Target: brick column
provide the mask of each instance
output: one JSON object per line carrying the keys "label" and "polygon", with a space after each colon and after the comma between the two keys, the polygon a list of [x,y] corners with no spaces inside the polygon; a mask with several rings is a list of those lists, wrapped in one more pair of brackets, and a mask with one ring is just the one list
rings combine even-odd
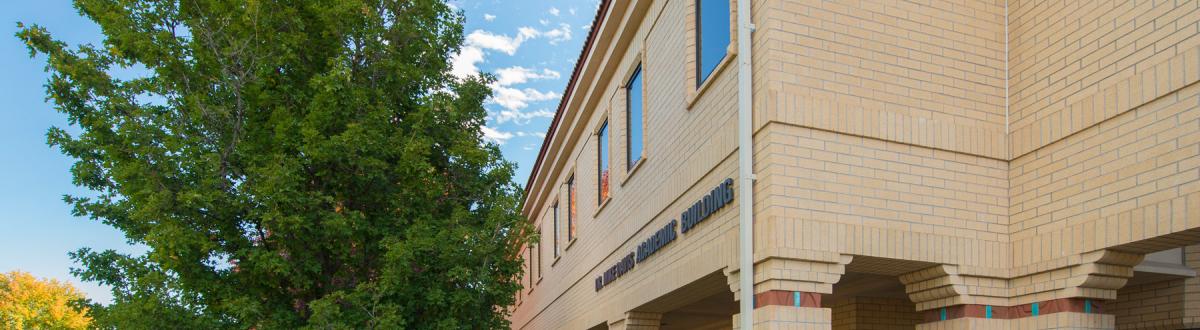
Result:
{"label": "brick column", "polygon": [[[754,329],[832,329],[832,311],[821,304],[822,295],[832,293],[832,285],[840,280],[845,271],[845,265],[851,261],[851,256],[834,253],[813,252],[783,257],[768,257],[755,262]],[[739,270],[734,270],[727,273],[727,278],[737,300],[744,299],[738,287]],[[740,329],[740,313],[733,317],[733,329]]]}
{"label": "brick column", "polygon": [[1142,255],[1106,250],[1100,250],[1079,255],[1079,263],[1010,278],[961,274],[958,267],[951,265],[941,265],[902,275],[900,279],[919,312],[923,313],[925,322],[916,327],[920,329],[1115,329],[1115,317],[1103,312],[1104,303],[1116,298],[1116,292],[1133,274],[1132,268],[1141,261]]}
{"label": "brick column", "polygon": [[627,312],[624,319],[621,319],[609,322],[609,330],[660,330],[662,314],[660,313],[634,312]]}
{"label": "brick column", "polygon": [[[1200,328],[1200,277],[1193,277],[1184,280],[1184,295],[1183,308],[1184,312],[1182,324],[1186,327],[1195,327]],[[1200,245],[1193,245],[1184,248],[1185,265],[1200,273]]]}

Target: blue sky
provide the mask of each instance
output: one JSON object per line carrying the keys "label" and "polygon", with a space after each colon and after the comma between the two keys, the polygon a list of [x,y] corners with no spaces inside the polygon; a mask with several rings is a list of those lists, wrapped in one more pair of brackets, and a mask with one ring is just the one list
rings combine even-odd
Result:
{"label": "blue sky", "polygon": [[[99,44],[102,38],[98,26],[78,15],[68,0],[11,1],[0,14],[0,63],[5,69],[0,81],[0,155],[6,155],[0,162],[0,272],[20,269],[41,277],[70,281],[92,298],[106,303],[112,299],[108,290],[91,283],[83,283],[69,274],[69,268],[75,266],[66,254],[83,247],[138,253],[144,249],[128,245],[120,232],[98,222],[71,216],[69,207],[61,201],[64,194],[86,195],[85,191],[72,185],[69,170],[71,160],[45,144],[45,133],[50,126],[67,126],[65,116],[54,111],[44,98],[44,58],[31,59],[23,45],[14,37],[17,21],[45,26],[55,37],[72,45],[83,43]],[[496,96],[485,105],[490,112],[485,134],[499,144],[504,155],[519,166],[516,182],[523,185],[527,178],[596,10],[599,0],[540,1],[536,0],[495,0],[469,1],[457,0],[450,3],[464,12],[466,42],[462,53],[454,57],[455,75],[489,72],[497,75]]]}

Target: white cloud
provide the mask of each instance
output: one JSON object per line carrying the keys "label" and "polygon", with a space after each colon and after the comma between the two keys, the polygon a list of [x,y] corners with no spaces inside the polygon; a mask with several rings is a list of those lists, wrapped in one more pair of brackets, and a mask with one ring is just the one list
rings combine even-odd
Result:
{"label": "white cloud", "polygon": [[549,25],[550,21],[546,19],[540,19],[538,20],[539,24],[544,26]]}
{"label": "white cloud", "polygon": [[[478,64],[484,62],[488,51],[500,52],[511,56],[515,55],[522,44],[527,41],[538,38],[546,38],[551,45],[556,45],[563,41],[571,40],[572,36],[570,25],[563,23],[559,28],[543,31],[530,27],[520,27],[515,36],[504,35],[482,30],[476,30],[467,35],[460,52],[451,57],[452,67],[451,72],[455,77],[462,78],[479,73]],[[558,78],[558,72],[543,71],[543,75],[553,74],[549,77],[529,77],[525,79],[537,79]]]}
{"label": "white cloud", "polygon": [[496,18],[496,16],[491,14],[484,14],[483,19],[484,17],[485,21],[491,22],[495,20]]}
{"label": "white cloud", "polygon": [[555,113],[551,111],[544,109],[533,111],[525,111],[508,109],[492,113],[491,118],[495,123],[500,124],[510,122],[520,125],[528,124],[533,118],[552,118]]}
{"label": "white cloud", "polygon": [[492,98],[493,102],[509,110],[519,110],[527,107],[530,103],[557,99],[560,95],[555,92],[543,92],[530,88],[520,89],[498,86],[493,86],[494,94]]}
{"label": "white cloud", "polygon": [[551,45],[555,45],[561,42],[571,40],[572,36],[571,28],[569,24],[561,23],[559,28],[546,31],[542,32],[542,36],[548,38]]}
{"label": "white cloud", "polygon": [[505,53],[509,55],[514,55],[522,43],[529,39],[538,37],[542,32],[529,27],[520,27],[517,36],[513,37],[505,35],[495,34],[491,32],[482,30],[476,30],[472,32],[466,37],[465,44],[469,47],[477,47],[483,49],[498,51]]}
{"label": "white cloud", "polygon": [[568,10],[571,15],[576,15],[576,8],[572,7],[573,8],[569,8],[569,10]]}
{"label": "white cloud", "polygon": [[519,110],[526,108],[530,103],[557,99],[560,95],[554,92],[544,92],[529,88],[519,89],[510,86],[527,83],[532,80],[541,79],[557,79],[562,76],[556,70],[544,69],[540,71],[519,66],[514,66],[496,70],[497,79],[492,85],[494,93],[490,101],[506,109],[493,114],[493,119],[500,123],[511,121],[521,124],[528,123],[532,118],[553,116],[553,113],[544,110],[526,113]]}
{"label": "white cloud", "polygon": [[560,10],[559,9],[555,7],[551,7],[549,10],[549,14],[553,15],[554,16],[559,16],[560,12]]}
{"label": "white cloud", "polygon": [[510,55],[514,55],[522,44],[527,40],[538,37],[543,33],[530,27],[520,27],[515,37],[490,32],[483,30],[476,30],[467,35],[464,44],[459,53],[452,56],[452,75],[461,78],[479,73],[478,64],[484,61],[484,50],[497,51]]}
{"label": "white cloud", "polygon": [[461,49],[459,53],[455,55],[451,58],[452,67],[451,74],[459,78],[463,78],[478,73],[478,69],[477,64],[483,61],[483,52],[480,48],[471,46],[466,46]]}
{"label": "white cloud", "polygon": [[500,86],[507,86],[525,83],[531,80],[540,79],[559,79],[561,74],[556,71],[548,69],[543,69],[540,73],[532,69],[526,68],[519,66],[515,66],[496,70],[497,80],[495,83]]}
{"label": "white cloud", "polygon": [[500,131],[487,126],[482,126],[481,129],[484,135],[485,139],[491,140],[498,144],[502,145],[514,136],[512,133]]}

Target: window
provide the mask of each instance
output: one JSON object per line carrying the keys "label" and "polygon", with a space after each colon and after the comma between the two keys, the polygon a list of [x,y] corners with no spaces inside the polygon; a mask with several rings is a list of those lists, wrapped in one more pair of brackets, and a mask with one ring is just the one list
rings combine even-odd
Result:
{"label": "window", "polygon": [[699,77],[697,81],[698,86],[709,77],[727,53],[727,49],[730,43],[730,0],[696,0],[698,22],[696,27],[697,53],[698,58],[697,62]]}
{"label": "window", "polygon": [[537,278],[540,281],[542,277],[542,264],[543,260],[540,245],[535,243],[534,245],[536,270]]}
{"label": "window", "polygon": [[626,85],[627,101],[626,113],[627,133],[627,169],[632,169],[641,159],[643,155],[643,98],[642,69],[640,63]]}
{"label": "window", "polygon": [[530,254],[531,262],[530,260],[531,283],[536,284],[536,279],[540,278],[539,270],[540,264],[538,258],[538,251],[537,247],[535,243],[530,243]]}
{"label": "window", "polygon": [[568,231],[568,242],[572,241],[576,236],[576,206],[575,197],[576,195],[574,177],[573,175],[567,180],[568,206],[568,213],[567,217]]}
{"label": "window", "polygon": [[602,203],[608,199],[610,190],[609,189],[609,145],[608,122],[605,121],[597,133],[599,146],[598,151],[598,169],[597,173],[598,177],[598,204]]}
{"label": "window", "polygon": [[558,215],[558,204],[557,202],[552,206],[553,228],[553,239],[554,257],[558,258],[561,254],[561,247],[559,243],[559,231],[560,231]]}

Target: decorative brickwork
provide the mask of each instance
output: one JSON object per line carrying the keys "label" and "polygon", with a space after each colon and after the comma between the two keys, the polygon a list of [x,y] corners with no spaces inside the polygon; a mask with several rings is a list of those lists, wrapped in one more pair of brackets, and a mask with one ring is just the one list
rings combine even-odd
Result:
{"label": "decorative brickwork", "polygon": [[922,312],[924,322],[932,322],[962,318],[1009,319],[1016,319],[1056,313],[1067,313],[1103,314],[1103,303],[1097,300],[1078,298],[1064,298],[1013,306],[996,306],[971,304],[950,306]]}
{"label": "decorative brickwork", "polygon": [[818,308],[822,307],[822,294],[816,293],[795,291],[774,290],[755,294],[755,308],[775,305],[780,306],[809,307]]}

